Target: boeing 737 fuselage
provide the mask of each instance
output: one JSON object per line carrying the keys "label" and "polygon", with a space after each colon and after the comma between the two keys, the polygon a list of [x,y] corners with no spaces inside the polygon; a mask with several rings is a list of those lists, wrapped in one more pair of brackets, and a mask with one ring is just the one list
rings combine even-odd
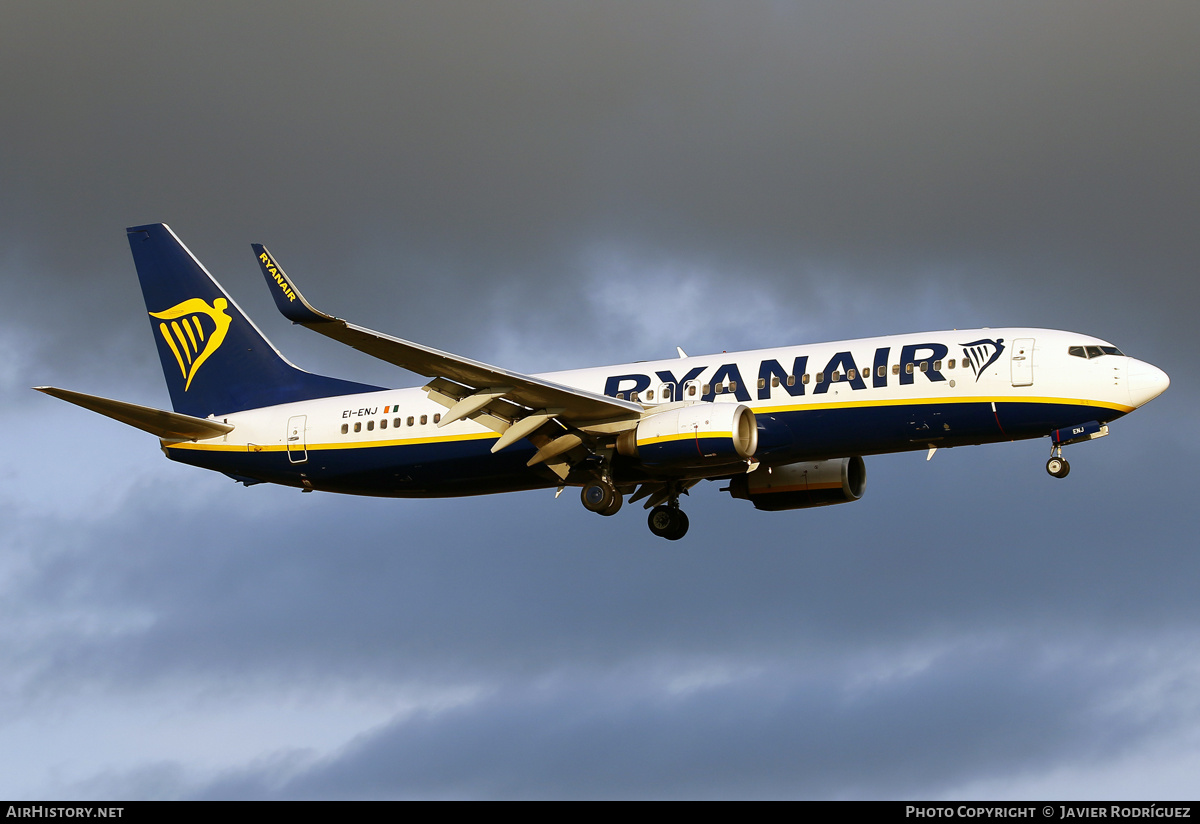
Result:
{"label": "boeing 737 fuselage", "polygon": [[1044,437],[1052,439],[1048,473],[1061,479],[1070,471],[1061,447],[1108,434],[1108,424],[1160,395],[1170,383],[1163,370],[1125,355],[1107,341],[1070,332],[1029,328],[952,330],[692,357],[536,375],[519,374],[358,327],[312,308],[265,247],[253,248],[278,308],[287,319],[429,379],[421,388],[388,389],[305,373],[280,355],[166,225],[154,224],[127,230],[174,409],[170,412],[49,387],[37,389],[158,435],[168,458],[224,473],[248,485],[263,482],[321,491],[396,497],[462,496],[539,488],[580,487],[583,506],[602,515],[616,514],[625,499],[645,501],[651,531],[674,541],[689,527],[678,498],[701,480],[727,480],[730,494],[766,511],[796,509],[858,500],[866,489],[863,456]]}

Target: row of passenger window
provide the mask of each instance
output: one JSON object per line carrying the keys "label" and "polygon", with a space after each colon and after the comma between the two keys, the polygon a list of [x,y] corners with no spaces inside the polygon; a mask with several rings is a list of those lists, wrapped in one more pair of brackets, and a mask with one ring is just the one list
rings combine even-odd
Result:
{"label": "row of passenger window", "polygon": [[[738,381],[730,381],[723,384],[704,384],[699,387],[693,382],[687,383],[684,393],[686,397],[696,397],[698,390],[700,395],[730,393],[737,392]],[[858,376],[858,370],[850,369],[844,373],[836,371],[828,375],[829,382],[838,382],[843,379],[854,381]],[[812,376],[806,373],[800,376],[800,382],[805,385],[810,384],[810,377],[816,384],[825,383],[826,373],[819,372]],[[644,394],[634,391],[629,393],[628,400],[636,402],[643,398],[648,401],[655,399],[655,390],[647,390]],[[668,384],[663,387],[661,401],[672,401],[673,384]],[[921,361],[915,368],[922,372],[930,371],[930,361]],[[788,375],[784,381],[787,386],[795,386],[797,375]],[[883,378],[887,376],[887,366],[879,366],[876,373],[878,377]],[[932,361],[932,370],[940,372],[943,368],[943,361]],[[770,383],[773,388],[779,387],[781,382],[779,376],[773,376]],[[951,359],[946,362],[946,369],[956,369],[956,359]],[[890,371],[894,375],[900,375],[900,364],[893,364]],[[766,379],[760,378],[757,382],[757,389],[763,389],[766,385]],[[908,363],[905,369],[907,374],[914,374],[914,364]],[[961,368],[968,368],[970,364],[967,358],[961,360]],[[615,397],[622,400],[626,399],[626,393],[620,391]],[[863,379],[870,377],[870,370],[862,370]]]}
{"label": "row of passenger window", "polygon": [[1088,359],[1101,357],[1105,355],[1110,355],[1123,356],[1123,354],[1116,346],[1103,346],[1089,345],[1087,346],[1069,346],[1068,351],[1069,355],[1082,358]]}
{"label": "row of passenger window", "polygon": [[[418,424],[422,426],[429,424],[429,415],[421,415],[418,420],[414,415],[406,418],[397,417],[392,420],[392,427],[398,429],[404,426],[411,427]],[[365,427],[366,431],[374,431],[376,424],[375,420],[367,420]],[[363,431],[363,422],[354,422],[352,431],[356,433]],[[388,418],[379,420],[379,428],[385,431],[388,427]],[[344,422],[341,426],[341,434],[345,435],[350,432],[350,425]],[[432,415],[432,421],[435,425],[441,421],[441,413]]]}

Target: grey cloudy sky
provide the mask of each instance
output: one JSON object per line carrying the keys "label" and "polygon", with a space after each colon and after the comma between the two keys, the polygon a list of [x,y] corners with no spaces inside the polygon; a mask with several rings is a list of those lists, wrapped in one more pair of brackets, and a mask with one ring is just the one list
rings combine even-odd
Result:
{"label": "grey cloudy sky", "polygon": [[[1200,605],[1197,600],[1195,269],[1200,256],[1200,6],[1188,3],[354,3],[81,4],[0,2],[0,420],[7,435],[0,460],[0,797],[458,797],[1195,798],[1200,790]],[[248,248],[264,242],[319,306],[374,328],[527,372],[702,352],[951,327],[1035,325],[1093,333],[1168,371],[1172,389],[1098,441],[1068,449],[1074,471],[1063,483],[1046,476],[1047,441],[868,458],[869,494],[858,504],[821,510],[763,514],[705,484],[692,492],[690,535],[674,545],[651,537],[636,507],[604,520],[549,492],[444,501],[360,500],[235,483],[163,460],[152,438],[28,390],[47,383],[164,407],[167,401],[123,227],[167,221],[284,352],[303,368],[393,386],[418,380],[278,319]]]}

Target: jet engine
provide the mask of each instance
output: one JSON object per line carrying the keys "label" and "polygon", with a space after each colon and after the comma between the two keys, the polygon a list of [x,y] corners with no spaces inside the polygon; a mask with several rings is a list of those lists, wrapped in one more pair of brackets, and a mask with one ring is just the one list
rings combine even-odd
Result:
{"label": "jet engine", "polygon": [[753,457],[757,448],[758,432],[754,412],[741,404],[705,402],[666,410],[644,417],[635,429],[621,434],[617,442],[618,453],[652,467],[701,468],[741,463]]}
{"label": "jet engine", "polygon": [[751,473],[732,477],[728,490],[734,498],[750,500],[759,511],[779,511],[822,506],[859,500],[865,491],[866,475],[865,464],[860,456],[847,458],[793,463],[774,467],[762,467]]}

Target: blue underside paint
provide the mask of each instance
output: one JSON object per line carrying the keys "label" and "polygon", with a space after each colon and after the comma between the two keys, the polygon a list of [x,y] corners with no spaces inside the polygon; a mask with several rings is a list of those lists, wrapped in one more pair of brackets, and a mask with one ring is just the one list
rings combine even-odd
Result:
{"label": "blue underside paint", "polygon": [[[559,482],[543,467],[528,468],[525,464],[536,450],[525,440],[496,454],[490,453],[492,438],[406,445],[336,449],[308,449],[306,462],[292,465],[286,452],[229,452],[167,447],[173,460],[238,476],[294,486],[309,484],[317,490],[386,497],[448,497],[552,487]],[[1065,404],[1021,402],[997,403],[994,413],[990,402],[800,410],[759,415],[759,448],[755,457],[768,465],[813,460],[1008,441],[1046,436],[1056,429],[1087,421],[1109,421],[1124,414],[1108,408]],[[650,469],[624,458],[613,465],[614,480],[621,485],[655,478]]]}

